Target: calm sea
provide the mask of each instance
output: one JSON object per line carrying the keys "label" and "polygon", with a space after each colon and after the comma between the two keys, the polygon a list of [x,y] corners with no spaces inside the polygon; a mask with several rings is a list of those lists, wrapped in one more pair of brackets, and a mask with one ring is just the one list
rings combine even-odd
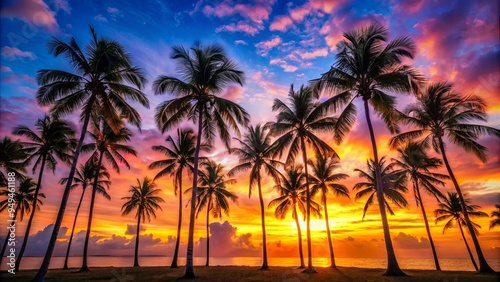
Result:
{"label": "calm sea", "polygon": [[[89,257],[89,267],[131,267],[133,264],[133,257],[97,256],[99,257]],[[338,266],[369,268],[386,268],[386,260],[374,258],[336,258],[336,262]],[[235,257],[227,258],[215,257],[210,259],[210,265],[220,265],[261,266],[261,259],[258,257]],[[440,263],[442,270],[452,270],[475,271],[470,259],[440,259]],[[434,269],[434,263],[432,259],[409,259],[399,258],[398,261],[402,269],[417,269],[430,270]],[[140,257],[139,262],[141,266],[169,266],[171,262],[171,257],[160,257]],[[299,258],[269,258],[269,266],[298,266],[299,262]],[[25,257],[23,260],[22,269],[37,269],[40,265],[43,259],[42,257]],[[50,268],[62,268],[64,263],[64,257],[53,257],[50,264]],[[81,257],[69,257],[69,268],[76,268],[81,266]],[[328,266],[329,262],[329,258],[315,258],[312,263],[316,266]],[[500,270],[500,259],[488,259],[488,262],[492,268],[498,271]],[[194,260],[195,265],[205,265],[205,258],[201,257],[196,257]],[[180,257],[178,265],[185,265],[185,259]],[[7,265],[3,264],[0,269],[7,269]]]}

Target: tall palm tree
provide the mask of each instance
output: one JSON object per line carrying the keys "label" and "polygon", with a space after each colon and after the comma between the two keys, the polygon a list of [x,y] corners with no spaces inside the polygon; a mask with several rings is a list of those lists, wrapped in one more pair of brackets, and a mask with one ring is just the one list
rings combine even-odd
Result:
{"label": "tall palm tree", "polygon": [[[182,178],[185,168],[190,174],[193,171],[194,155],[196,148],[196,136],[192,129],[178,129],[176,138],[169,135],[166,139],[166,143],[170,145],[167,147],[161,145],[151,147],[154,151],[162,153],[168,158],[166,159],[155,161],[149,165],[149,169],[156,169],[161,168],[161,171],[157,173],[153,180],[166,176],[173,176],[174,191],[179,197],[179,204],[177,234],[176,242],[173,259],[170,268],[177,268],[178,253],[180,244],[181,229],[182,221],[182,196],[183,192],[182,185],[183,185]],[[205,150],[210,149],[203,143],[200,149]]]}
{"label": "tall palm tree", "polygon": [[423,199],[420,192],[421,189],[428,194],[433,196],[438,200],[444,198],[443,194],[439,190],[436,185],[445,186],[443,180],[450,178],[446,175],[433,172],[431,170],[439,168],[443,163],[440,159],[433,157],[429,157],[425,150],[426,149],[425,144],[419,144],[411,142],[398,149],[398,159],[392,159],[393,163],[397,166],[399,171],[406,173],[407,177],[411,181],[413,189],[413,193],[416,201],[416,205],[420,207],[424,221],[435,264],[436,270],[441,270],[433,240],[431,234],[423,202]]}
{"label": "tall palm tree", "polygon": [[[39,165],[38,179],[33,201],[32,207],[37,203],[38,195],[41,188],[43,175],[46,168],[54,172],[57,165],[56,157],[65,163],[69,163],[76,145],[75,132],[68,123],[67,121],[54,119],[46,115],[43,119],[38,119],[35,125],[36,131],[32,130],[27,126],[23,125],[15,127],[13,131],[14,134],[23,137],[28,140],[22,143],[25,151],[29,152],[29,156],[25,161],[26,165],[35,160],[32,171],[34,175]],[[36,209],[32,209],[30,217],[28,221],[20,251],[17,257],[15,271],[19,270],[30,233]]]}
{"label": "tall palm tree", "polygon": [[[282,176],[280,181],[273,187],[279,192],[279,197],[276,198],[270,201],[268,208],[275,207],[275,217],[279,219],[283,220],[291,209],[292,211],[292,217],[295,221],[298,234],[298,239],[300,263],[299,268],[305,268],[302,244],[302,239],[301,230],[299,222],[299,217],[297,211],[297,206],[303,215],[303,220],[307,219],[306,218],[307,203],[305,175],[302,171],[303,166],[293,166],[285,168],[285,175]],[[320,205],[311,199],[310,204],[311,209],[310,212],[317,216],[320,216]]]}
{"label": "tall palm tree", "polygon": [[142,183],[137,178],[137,186],[132,186],[129,191],[132,195],[127,197],[123,197],[122,200],[126,200],[128,201],[122,205],[122,215],[127,215],[133,211],[137,210],[135,217],[137,218],[137,225],[135,249],[134,262],[134,267],[139,267],[138,259],[139,241],[141,218],[143,223],[146,220],[151,221],[151,217],[156,218],[156,210],[163,210],[159,204],[165,202],[161,197],[156,195],[162,190],[156,188],[156,184],[146,176]]}
{"label": "tall palm tree", "polygon": [[473,154],[483,162],[487,162],[487,149],[476,141],[484,134],[500,137],[500,130],[488,126],[469,123],[473,121],[486,121],[487,117],[486,110],[486,105],[483,99],[475,95],[463,96],[453,91],[453,85],[445,82],[436,82],[428,85],[424,92],[419,95],[417,102],[408,106],[404,111],[405,116],[402,120],[407,124],[416,128],[391,138],[390,145],[395,147],[402,143],[415,138],[423,139],[424,143],[431,144],[434,150],[441,154],[448,173],[453,183],[461,204],[464,215],[465,224],[469,231],[477,253],[479,264],[479,272],[493,272],[494,270],[490,267],[485,258],[478,240],[473,230],[473,225],[470,221],[461,189],[449,162],[446,152],[445,137],[452,143],[462,148],[467,152]]}
{"label": "tall palm tree", "polygon": [[[82,188],[82,193],[76,210],[72,228],[66,253],[63,269],[69,269],[68,264],[69,253],[71,248],[72,242],[73,237],[79,212],[81,205],[86,189],[91,183],[94,179],[97,167],[97,160],[94,158],[90,158],[84,165],[80,164],[79,171],[78,169],[74,178],[74,183],[70,189],[74,189],[79,186],[83,187]],[[108,200],[112,200],[110,196],[106,191],[112,183],[109,181],[110,175],[105,166],[101,166],[100,171],[98,176],[97,191],[101,195]],[[63,178],[58,182],[64,185],[68,180],[68,178]]]}
{"label": "tall palm tree", "polygon": [[279,136],[273,144],[273,149],[280,154],[288,148],[288,153],[286,163],[291,164],[300,151],[302,154],[302,160],[304,167],[307,205],[306,214],[307,243],[308,255],[308,267],[303,271],[306,273],[314,273],[316,272],[312,265],[312,244],[310,228],[310,200],[309,177],[307,165],[307,153],[306,142],[310,145],[316,154],[337,156],[336,152],[324,141],[315,135],[318,133],[330,131],[334,129],[336,123],[336,119],[328,116],[328,108],[319,102],[314,100],[312,93],[312,89],[302,86],[299,91],[295,91],[292,84],[288,97],[289,106],[277,98],[273,101],[272,111],[278,111],[276,122],[267,123],[271,130],[272,134]]}
{"label": "tall palm tree", "polygon": [[490,228],[490,230],[498,226],[500,226],[500,204],[495,204],[496,210],[491,213],[491,217],[493,217],[493,218],[490,222],[489,230]]}
{"label": "tall palm tree", "polygon": [[[130,170],[130,166],[124,155],[127,154],[136,156],[137,152],[130,146],[123,144],[130,141],[132,134],[128,128],[124,127],[120,128],[117,133],[106,123],[101,122],[94,120],[93,129],[89,134],[93,142],[82,146],[82,151],[85,152],[93,151],[91,158],[98,160],[96,170],[100,172],[104,157],[117,173],[121,173],[119,167],[117,160]],[[83,253],[82,266],[79,272],[89,271],[87,262],[88,252],[88,244],[89,242],[96,194],[98,190],[98,185],[99,175],[95,173],[94,177],[90,204],[88,221]]]}
{"label": "tall palm tree", "polygon": [[327,237],[329,245],[331,268],[336,268],[333,246],[330,229],[329,222],[327,200],[328,195],[330,192],[339,197],[341,196],[350,198],[348,189],[345,185],[337,183],[338,181],[350,177],[346,174],[340,173],[335,173],[339,166],[339,162],[338,158],[332,157],[328,157],[321,155],[317,155],[314,162],[310,160],[308,163],[312,169],[310,183],[311,181],[311,196],[315,196],[316,194],[321,193],[321,202],[324,208]]}
{"label": "tall palm tree", "polygon": [[[443,202],[439,203],[439,208],[434,211],[436,218],[436,223],[443,221],[447,221],[443,229],[443,234],[448,229],[454,227],[455,224],[458,224],[459,229],[474,267],[477,272],[478,267],[475,261],[466,239],[463,230],[462,226],[466,224],[464,213],[461,205],[461,201],[457,193],[452,192],[448,192],[447,197],[443,198]],[[467,212],[470,217],[486,217],[489,216],[485,213],[477,210],[481,207],[477,205],[471,205],[469,199],[468,200],[464,194],[464,198],[466,205]],[[473,232],[474,234],[478,233],[478,228],[481,228],[481,226],[473,222],[471,222],[473,226]]]}
{"label": "tall palm tree", "polygon": [[280,173],[276,170],[277,166],[281,164],[279,161],[273,159],[274,154],[271,145],[271,135],[268,129],[259,124],[254,127],[249,125],[248,132],[244,135],[243,140],[235,138],[240,143],[240,148],[231,148],[230,152],[237,155],[239,160],[239,164],[230,170],[229,175],[234,175],[234,173],[242,171],[250,170],[249,199],[251,196],[253,188],[257,185],[261,212],[261,218],[263,250],[263,262],[260,270],[269,270],[267,255],[267,247],[265,221],[265,214],[261,183],[262,179],[262,171],[267,175],[271,175],[275,182],[279,182]]}
{"label": "tall palm tree", "polygon": [[[9,199],[11,198],[10,194],[12,193],[7,187],[0,190],[0,196],[5,196],[7,199],[0,201],[0,213],[5,210],[8,210],[10,219],[8,219],[13,221],[15,224],[19,215],[19,222],[23,221],[24,215],[30,214],[33,206],[36,190],[37,184],[30,178],[26,178],[20,182],[19,187],[13,193],[12,197],[14,200],[15,208],[9,206]],[[6,237],[0,253],[0,265],[4,255],[7,246],[9,237],[11,232],[9,230]],[[36,204],[37,202],[36,208],[39,209],[43,204],[41,200],[37,199]],[[45,198],[45,195],[42,193],[38,193],[38,197]],[[15,210],[11,213],[10,209],[14,209]]]}
{"label": "tall palm tree", "polygon": [[15,141],[8,137],[4,137],[4,138],[0,140],[0,168],[3,168],[0,171],[0,187],[8,186],[7,179],[6,175],[10,172],[16,173],[15,174],[16,179],[20,179],[24,178],[25,169],[26,163],[24,162],[28,157],[28,153],[23,149],[23,145],[20,140],[15,140]]}
{"label": "tall palm tree", "polygon": [[237,203],[238,196],[235,195],[227,190],[227,185],[231,185],[236,183],[236,179],[226,179],[223,172],[224,168],[221,164],[218,164],[213,161],[208,161],[203,164],[203,169],[199,171],[199,183],[196,201],[196,216],[206,207],[207,212],[206,223],[206,232],[207,236],[206,249],[206,262],[205,266],[209,266],[209,244],[210,240],[209,223],[210,213],[215,218],[222,218],[222,212],[229,216],[229,204],[228,199],[235,203]]}
{"label": "tall palm tree", "polygon": [[49,52],[55,56],[64,55],[67,59],[74,72],[44,69],[37,72],[37,81],[40,87],[37,93],[37,103],[42,106],[51,106],[51,113],[56,116],[72,113],[81,110],[82,127],[79,140],[77,145],[57,216],[44,259],[34,281],[42,282],[45,278],[55,245],[63,218],[82,146],[84,141],[92,112],[96,111],[116,130],[120,116],[125,116],[128,121],[139,127],[141,122],[141,118],[138,112],[126,100],[138,101],[142,106],[149,107],[149,103],[144,93],[140,91],[146,81],[140,68],[134,66],[129,55],[118,42],[105,38],[99,38],[92,27],[90,26],[91,40],[83,51],[73,37],[66,43],[53,37],[48,43]]}
{"label": "tall palm tree", "polygon": [[[217,134],[229,149],[230,137],[229,128],[238,135],[240,134],[238,124],[245,126],[249,123],[249,114],[241,107],[235,103],[218,95],[231,83],[243,84],[244,78],[243,72],[237,69],[236,64],[226,56],[223,48],[218,45],[210,45],[206,46],[196,43],[190,50],[177,46],[172,49],[171,58],[176,60],[180,78],[161,75],[154,82],[153,87],[156,94],[169,93],[177,97],[161,103],[156,109],[155,119],[159,128],[164,132],[174,127],[186,118],[197,123],[197,137],[193,168],[193,186],[191,198],[196,198],[197,192],[199,154],[202,136],[207,144],[211,145]],[[195,212],[195,201],[191,201],[190,210],[189,231],[186,261],[186,269],[184,278],[194,278],[193,255]]]}
{"label": "tall palm tree", "polygon": [[370,109],[370,104],[378,116],[384,121],[391,133],[398,132],[398,115],[395,109],[396,97],[389,95],[386,91],[408,93],[417,90],[422,78],[412,67],[402,64],[404,60],[413,58],[416,48],[414,43],[409,37],[400,37],[389,41],[387,29],[377,24],[372,24],[366,27],[343,34],[345,39],[337,44],[337,58],[330,70],[322,75],[320,79],[315,80],[316,89],[334,94],[324,102],[337,110],[343,108],[333,134],[338,143],[350,130],[355,123],[357,110],[354,101],[358,97],[362,98],[366,120],[371,141],[376,174],[379,190],[377,194],[382,221],[388,261],[386,276],[405,276],[404,272],[400,269],[393,247],[386,215],[383,205],[384,200],[381,179],[381,169],[377,166],[379,159],[375,135],[371,120]]}

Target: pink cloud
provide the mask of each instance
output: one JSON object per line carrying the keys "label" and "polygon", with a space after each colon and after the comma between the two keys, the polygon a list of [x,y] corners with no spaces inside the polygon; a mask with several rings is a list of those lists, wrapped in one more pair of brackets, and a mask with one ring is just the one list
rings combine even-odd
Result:
{"label": "pink cloud", "polygon": [[3,72],[12,72],[12,69],[10,67],[6,66],[2,66],[4,65],[0,66],[0,71]]}
{"label": "pink cloud", "polygon": [[425,3],[425,0],[410,0],[406,1],[402,1],[396,5],[395,10],[398,11],[402,12],[406,14],[414,14],[422,10],[423,7]]}
{"label": "pink cloud", "polygon": [[289,28],[287,27],[293,26],[293,23],[289,16],[280,16],[278,17],[277,17],[275,21],[271,23],[270,28],[268,28],[272,31],[276,30],[283,31],[283,32],[287,30]]}
{"label": "pink cloud", "polygon": [[245,92],[245,88],[240,86],[241,85],[229,85],[221,96],[225,98],[234,102],[239,102],[245,97],[244,90]]}
{"label": "pink cloud", "polygon": [[53,0],[53,2],[56,8],[56,11],[61,10],[62,10],[68,14],[71,14],[71,9],[68,2],[65,0]]}
{"label": "pink cloud", "polygon": [[55,18],[55,14],[43,0],[21,0],[17,1],[13,1],[11,5],[6,7],[2,7],[0,14],[2,17],[13,18],[17,18],[22,20],[28,23],[33,26],[38,27],[43,27],[52,33],[59,32],[59,26]]}
{"label": "pink cloud", "polygon": [[262,41],[254,45],[260,50],[258,50],[258,54],[262,56],[267,56],[268,52],[275,47],[281,44],[282,43],[282,39],[278,36],[275,36],[271,39],[266,41]]}
{"label": "pink cloud", "polygon": [[94,19],[97,21],[102,22],[108,22],[107,18],[102,15],[103,14],[99,14],[95,16],[94,15]]}
{"label": "pink cloud", "polygon": [[248,43],[246,41],[242,40],[236,40],[234,43],[237,45],[248,45]]}
{"label": "pink cloud", "polygon": [[327,48],[320,48],[322,49],[317,49],[311,52],[299,52],[300,57],[303,59],[313,59],[319,57],[325,57],[328,55],[328,51]]}
{"label": "pink cloud", "polygon": [[326,13],[331,14],[333,10],[334,10],[346,2],[348,1],[346,0],[310,0],[310,5],[311,3],[312,8],[324,11]]}
{"label": "pink cloud", "polygon": [[36,85],[36,82],[34,78],[30,76],[26,75],[10,74],[12,75],[7,76],[2,79],[2,83],[10,84],[13,83],[18,83],[23,82],[31,84]]}
{"label": "pink cloud", "polygon": [[270,62],[271,65],[278,65],[286,72],[294,72],[298,70],[298,69],[296,66],[288,64],[286,61],[280,58],[275,58],[277,59],[272,59]]}
{"label": "pink cloud", "polygon": [[307,3],[302,6],[291,10],[290,12],[290,16],[294,21],[298,22],[302,22],[302,21],[306,15],[307,16],[311,11],[311,5],[308,3]]}
{"label": "pink cloud", "polygon": [[2,57],[5,57],[11,60],[14,60],[19,58],[23,59],[24,58],[28,58],[32,60],[36,59],[36,57],[33,53],[26,51],[22,51],[15,47],[4,46],[6,47],[3,47],[1,53]]}
{"label": "pink cloud", "polygon": [[264,20],[269,20],[269,15],[272,9],[271,7],[274,3],[274,1],[263,1],[255,5],[245,4],[238,4],[234,5],[231,1],[224,1],[224,2],[214,6],[206,5],[203,9],[203,13],[207,16],[216,16],[220,18],[229,16],[237,14],[246,19],[248,19],[262,26]]}
{"label": "pink cloud", "polygon": [[224,25],[220,27],[218,27],[215,31],[218,33],[223,31],[230,32],[242,32],[246,33],[250,35],[254,35],[258,33],[262,28],[255,27],[249,24],[242,21],[241,21],[236,24],[232,23],[228,25]]}

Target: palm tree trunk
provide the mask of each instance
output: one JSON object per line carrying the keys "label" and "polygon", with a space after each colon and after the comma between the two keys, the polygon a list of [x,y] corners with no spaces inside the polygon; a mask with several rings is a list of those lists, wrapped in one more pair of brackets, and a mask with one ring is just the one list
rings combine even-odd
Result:
{"label": "palm tree trunk", "polygon": [[77,219],[81,205],[85,192],[86,188],[85,187],[82,189],[82,193],[80,198],[79,203],[77,207],[75,216],[71,233],[70,238],[68,245],[64,263],[63,269],[69,269],[68,267],[68,263],[69,253],[71,248],[72,242],[73,237]]}
{"label": "palm tree trunk", "polygon": [[301,137],[301,147],[304,166],[306,183],[306,224],[307,238],[308,260],[308,267],[302,272],[307,273],[317,273],[317,271],[313,268],[312,263],[312,243],[310,225],[310,197],[309,182],[307,162],[307,155],[305,143],[303,137]]}
{"label": "palm tree trunk", "polygon": [[369,130],[373,153],[374,157],[376,178],[377,192],[377,198],[382,221],[384,236],[384,240],[386,247],[388,264],[387,265],[387,271],[382,275],[387,276],[406,276],[406,274],[401,270],[397,261],[395,253],[390,234],[389,226],[385,208],[385,204],[382,185],[380,167],[377,148],[376,141],[373,128],[371,121],[368,103],[368,100],[364,99],[365,116]]}
{"label": "palm tree trunk", "polygon": [[40,168],[38,180],[37,185],[34,196],[32,206],[32,211],[29,219],[28,222],[23,240],[20,251],[17,258],[16,263],[15,272],[18,272],[20,267],[21,262],[25,251],[28,240],[31,227],[35,213],[38,201],[39,190],[40,190],[42,179],[45,164],[46,160],[46,154],[44,154],[42,158],[42,162]]}
{"label": "palm tree trunk", "polygon": [[93,215],[93,211],[97,189],[99,174],[99,172],[101,168],[103,156],[103,152],[101,151],[100,153],[93,185],[90,206],[89,211],[89,215],[86,234],[84,245],[82,264],[82,265],[81,269],[77,272],[84,272],[89,271],[88,264],[87,265],[88,251],[88,247],[91,229],[92,219]]}
{"label": "palm tree trunk", "polygon": [[177,262],[178,258],[178,253],[179,249],[181,232],[182,220],[182,193],[183,195],[182,186],[182,169],[180,173],[179,184],[179,202],[178,221],[177,234],[176,243],[175,247],[174,254],[170,268],[178,268]]}
{"label": "palm tree trunk", "polygon": [[414,181],[415,189],[417,193],[418,198],[426,229],[427,234],[428,236],[432,251],[436,270],[440,271],[441,270],[437,255],[437,254],[433,240],[430,231],[425,209],[423,203],[418,184],[418,181]]}
{"label": "palm tree trunk", "polygon": [[302,247],[302,240],[301,231],[298,219],[298,217],[296,209],[296,205],[294,202],[293,211],[293,216],[295,219],[295,221],[298,233],[299,251],[300,260],[300,264],[299,269],[301,269],[305,268],[303,252]]}
{"label": "palm tree trunk", "polygon": [[258,187],[259,199],[261,215],[262,235],[263,243],[263,263],[260,269],[261,270],[269,270],[267,255],[267,243],[266,238],[265,217],[264,202],[263,200],[260,175],[260,171],[259,169],[257,183]]}
{"label": "palm tree trunk", "polygon": [[[65,188],[63,194],[60,206],[54,226],[43,261],[36,275],[33,280],[35,282],[43,282],[45,278],[55,246],[57,239],[59,231],[63,218],[70,192],[80,153],[85,137],[90,119],[90,115],[92,107],[88,107],[86,112],[81,134],[74,156],[67,183]],[[89,104],[92,105],[95,100],[95,96],[92,96],[89,100]]]}
{"label": "palm tree trunk", "polygon": [[210,240],[209,227],[209,217],[211,209],[211,197],[207,206],[206,229],[207,238],[206,251],[206,262],[205,266],[209,266],[209,244]]}
{"label": "palm tree trunk", "polygon": [[476,271],[478,271],[478,267],[473,256],[463,231],[462,226],[459,220],[457,220],[462,237],[466,246],[467,250],[472,262],[474,267]]}
{"label": "palm tree trunk", "polygon": [[461,190],[452,170],[447,158],[443,141],[440,137],[439,140],[439,144],[442,156],[449,175],[455,187],[457,193],[459,197],[461,206],[465,221],[472,239],[478,257],[479,267],[479,272],[484,273],[491,273],[495,272],[489,265],[486,260],[484,256],[480,245],[469,217],[464,199]]}
{"label": "palm tree trunk", "polygon": [[201,143],[202,128],[203,116],[203,107],[199,105],[199,110],[197,140],[194,158],[194,163],[192,192],[190,212],[189,230],[188,237],[188,242],[186,260],[185,275],[181,278],[190,279],[195,278],[193,262],[193,256],[194,234],[195,214],[196,210],[195,201],[197,193],[198,169],[199,158],[199,154]]}
{"label": "palm tree trunk", "polygon": [[323,203],[325,216],[326,226],[327,235],[329,246],[330,255],[331,265],[330,267],[332,268],[336,268],[336,264],[335,262],[333,246],[330,229],[329,224],[329,220],[327,206],[326,196],[324,194],[323,196]]}
{"label": "palm tree trunk", "polygon": [[139,245],[140,227],[140,220],[142,212],[142,211],[141,207],[139,207],[137,224],[136,239],[135,249],[134,258],[134,263],[133,267],[139,267],[138,256]]}
{"label": "palm tree trunk", "polygon": [[[5,251],[9,240],[8,240],[10,236],[11,232],[9,231],[8,230],[2,249],[0,253],[0,266],[2,265],[1,263],[4,256]],[[14,227],[17,222],[16,220],[19,208],[19,205],[16,205],[16,208],[14,212],[14,216],[12,219],[13,224],[14,222]]]}

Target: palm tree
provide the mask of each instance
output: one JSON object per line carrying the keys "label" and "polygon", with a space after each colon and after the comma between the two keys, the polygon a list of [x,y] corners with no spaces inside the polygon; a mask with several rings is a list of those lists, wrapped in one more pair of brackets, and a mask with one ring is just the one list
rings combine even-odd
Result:
{"label": "palm tree", "polygon": [[[298,234],[298,238],[300,262],[299,268],[305,268],[304,259],[302,248],[302,238],[297,209],[297,205],[303,216],[303,220],[306,220],[307,200],[305,179],[305,175],[302,171],[302,166],[292,166],[285,169],[285,175],[281,176],[281,180],[273,187],[279,192],[279,197],[270,201],[268,208],[275,207],[275,217],[279,219],[283,220],[291,209],[292,211],[292,217],[295,221]],[[320,206],[315,201],[311,200],[310,203],[310,212],[317,216],[320,216]]]}
{"label": "palm tree", "polygon": [[[25,161],[26,165],[35,160],[32,171],[34,175],[38,166],[40,166],[36,190],[34,195],[32,207],[37,203],[39,190],[41,189],[42,179],[46,165],[49,170],[55,172],[57,164],[56,157],[65,163],[69,163],[76,145],[75,132],[68,123],[67,121],[54,119],[46,115],[43,119],[38,119],[35,125],[36,131],[35,131],[24,125],[14,127],[13,134],[24,137],[29,141],[22,142],[25,151],[29,152],[29,156]],[[30,217],[28,221],[20,251],[17,257],[16,263],[15,272],[19,270],[28,240],[36,209],[32,209]]]}
{"label": "palm tree", "polygon": [[199,171],[199,184],[196,201],[196,216],[206,207],[207,210],[206,225],[207,243],[206,248],[206,262],[205,266],[209,266],[209,244],[210,240],[209,225],[210,212],[214,218],[222,218],[222,212],[229,216],[229,204],[228,199],[235,203],[237,203],[238,196],[235,195],[227,190],[227,185],[236,184],[236,179],[225,179],[223,172],[224,167],[220,164],[218,164],[213,161],[209,161],[202,164],[204,169]]}
{"label": "palm tree", "polygon": [[[249,115],[244,109],[235,103],[218,96],[230,83],[243,84],[244,76],[242,71],[238,70],[236,64],[226,56],[223,48],[218,45],[203,46],[197,42],[190,50],[178,46],[173,48],[171,58],[177,61],[180,78],[161,75],[154,82],[153,87],[156,94],[169,93],[177,97],[160,104],[156,109],[155,119],[159,128],[164,132],[174,127],[186,118],[197,123],[197,137],[193,168],[193,180],[192,199],[196,198],[197,192],[199,154],[202,136],[207,144],[211,145],[217,133],[228,149],[229,148],[230,138],[229,127],[239,136],[238,124],[245,126],[249,123]],[[195,202],[191,201],[186,268],[184,278],[194,278],[193,255],[195,212]]]}
{"label": "palm tree", "polygon": [[[272,110],[280,112],[277,115],[277,121],[269,123],[273,135],[280,135],[273,144],[273,149],[281,155],[284,150],[288,149],[287,164],[291,164],[299,152],[302,152],[302,159],[304,167],[307,203],[310,202],[309,176],[307,165],[307,157],[306,142],[311,145],[315,153],[318,154],[337,156],[336,152],[324,141],[314,135],[319,132],[325,132],[333,130],[337,120],[328,116],[327,107],[320,103],[313,100],[312,89],[302,86],[298,92],[295,92],[292,84],[290,90],[288,97],[289,105],[278,99],[274,99]],[[306,215],[307,242],[308,254],[308,267],[303,271],[306,273],[315,273],[312,263],[312,244],[310,228],[310,204],[307,204]]]}
{"label": "palm tree", "polygon": [[[90,158],[84,165],[80,164],[79,171],[78,169],[74,178],[74,183],[71,188],[74,189],[79,186],[83,187],[82,188],[82,193],[76,210],[71,233],[66,253],[63,269],[68,269],[68,260],[77,219],[81,205],[86,189],[91,183],[94,179],[97,167],[97,160],[94,158]],[[110,175],[106,168],[102,165],[98,177],[97,189],[97,193],[101,194],[101,195],[108,200],[112,200],[110,196],[105,189],[109,189],[111,182],[109,181]],[[68,180],[68,178],[63,178],[58,182],[61,184],[65,184]]]}
{"label": "palm tree", "polygon": [[453,85],[445,82],[430,83],[426,90],[418,96],[418,101],[408,106],[404,111],[405,116],[403,121],[416,129],[397,135],[390,140],[391,147],[395,147],[402,143],[415,138],[423,139],[424,143],[431,144],[434,150],[441,154],[448,173],[453,183],[461,204],[464,215],[465,224],[469,231],[477,253],[479,264],[479,272],[490,272],[494,271],[487,263],[476,235],[473,230],[473,225],[470,221],[461,189],[450,165],[446,152],[444,137],[454,144],[473,154],[483,162],[487,162],[487,149],[476,141],[484,134],[500,137],[500,130],[483,125],[471,124],[472,121],[487,121],[486,104],[479,96],[471,95],[465,97],[453,91]]}
{"label": "palm tree", "polygon": [[[443,221],[447,221],[443,229],[443,234],[448,229],[454,227],[455,223],[458,224],[460,231],[468,252],[475,269],[478,270],[478,267],[475,261],[466,239],[463,231],[462,226],[466,224],[465,218],[460,199],[457,193],[452,192],[448,192],[447,197],[443,198],[443,202],[439,203],[439,208],[434,211],[436,218],[436,223]],[[477,210],[481,207],[477,205],[471,205],[469,199],[468,200],[464,194],[464,198],[466,205],[467,213],[472,217],[486,217],[489,216],[485,213]],[[473,233],[476,234],[478,233],[478,228],[481,228],[481,226],[473,222],[471,222],[473,226]]]}
{"label": "palm tree", "polygon": [[165,202],[162,198],[156,195],[162,190],[156,188],[156,184],[146,176],[142,183],[137,178],[137,186],[132,186],[129,191],[132,195],[128,197],[123,197],[122,200],[126,200],[128,201],[122,205],[122,215],[127,215],[137,209],[135,217],[137,218],[137,225],[135,249],[134,262],[134,267],[139,267],[138,258],[140,228],[141,218],[143,222],[146,220],[151,221],[151,217],[156,218],[156,210],[163,210],[159,204]]}
{"label": "palm tree", "polygon": [[331,268],[336,268],[336,263],[335,263],[333,246],[330,229],[329,222],[327,202],[327,196],[330,192],[334,194],[338,197],[342,196],[350,198],[347,186],[337,183],[338,181],[350,177],[346,174],[333,172],[338,168],[338,158],[332,157],[326,157],[322,155],[317,155],[315,162],[309,160],[308,164],[309,164],[312,170],[311,176],[311,195],[314,196],[319,193],[321,193],[321,202],[324,208],[327,236],[330,254]]}
{"label": "palm tree", "polygon": [[431,170],[439,168],[442,164],[440,159],[433,157],[429,157],[425,151],[425,144],[419,144],[411,142],[398,149],[399,157],[398,159],[392,159],[393,163],[397,166],[399,171],[406,173],[407,177],[411,181],[413,189],[413,193],[416,201],[416,205],[420,207],[423,217],[428,237],[431,247],[435,264],[436,270],[441,270],[434,244],[431,234],[422,197],[420,192],[421,188],[430,195],[434,196],[438,200],[444,198],[443,194],[439,190],[436,185],[444,186],[445,183],[442,180],[450,178],[447,175],[431,172]]}
{"label": "palm tree", "polygon": [[15,173],[15,177],[18,179],[24,178],[25,168],[26,164],[24,162],[28,156],[28,154],[23,148],[23,144],[18,140],[15,141],[8,137],[4,137],[4,138],[0,140],[0,168],[3,168],[0,171],[0,187],[7,186],[7,178],[5,175],[11,172]]}
{"label": "palm tree", "polygon": [[49,51],[57,57],[62,54],[68,59],[68,63],[73,69],[74,73],[58,70],[49,70],[45,69],[38,71],[37,80],[40,87],[37,93],[37,101],[40,106],[51,106],[51,112],[55,117],[81,110],[82,127],[80,137],[77,145],[57,216],[44,259],[40,268],[33,281],[41,282],[45,278],[63,218],[82,146],[84,141],[92,112],[96,111],[103,116],[109,125],[116,129],[120,117],[125,116],[128,121],[139,127],[141,122],[141,118],[138,112],[126,101],[129,99],[135,101],[148,108],[150,104],[144,93],[140,91],[146,81],[142,72],[139,68],[134,66],[129,55],[120,44],[115,41],[105,38],[99,38],[92,27],[90,28],[92,39],[83,51],[73,37],[66,43],[53,37],[48,43]]}
{"label": "palm tree", "polygon": [[[19,187],[15,192],[14,190],[12,198],[14,199],[15,207],[9,206],[10,203],[9,200],[12,197],[8,195],[12,193],[8,187],[0,189],[0,196],[5,196],[7,199],[0,201],[0,212],[8,209],[10,220],[15,223],[19,215],[19,222],[23,221],[24,215],[30,214],[33,206],[36,190],[37,184],[30,178],[26,178],[20,182]],[[11,232],[9,231],[6,237],[0,253],[0,265],[4,255],[9,239],[9,236]],[[41,200],[37,199],[36,204],[37,202],[36,208],[39,209],[43,204]],[[45,195],[42,193],[38,193],[38,197],[45,198]]]}
{"label": "palm tree", "polygon": [[[137,155],[136,151],[130,146],[121,143],[129,142],[132,135],[131,131],[125,127],[120,128],[117,133],[106,123],[94,121],[94,128],[89,134],[91,138],[94,142],[82,146],[82,151],[85,152],[93,151],[91,158],[98,160],[96,170],[100,172],[104,157],[109,162],[111,166],[116,172],[120,172],[119,166],[117,160],[130,170],[130,166],[123,154]],[[98,190],[98,183],[99,175],[95,173],[94,178],[92,191],[89,212],[86,236],[84,246],[82,265],[80,272],[89,271],[87,263],[88,251],[88,246],[90,235],[93,216],[93,210],[95,202],[95,197]]]}
{"label": "palm tree", "polygon": [[496,210],[491,213],[491,217],[493,217],[493,218],[490,222],[489,230],[490,228],[490,230],[500,225],[500,204],[495,204]]}
{"label": "palm tree", "polygon": [[[149,169],[154,169],[161,168],[162,170],[155,176],[153,180],[166,176],[173,176],[174,188],[175,186],[174,193],[179,195],[179,205],[177,235],[173,259],[170,268],[177,268],[178,253],[180,244],[181,229],[182,221],[182,196],[183,192],[182,185],[182,176],[185,168],[191,174],[194,168],[193,168],[196,139],[193,129],[178,129],[176,138],[169,135],[165,141],[170,145],[167,147],[161,145],[152,147],[153,150],[164,154],[168,158],[163,160],[155,161],[149,165]],[[201,150],[209,150],[206,145],[202,143]]]}
{"label": "palm tree", "polygon": [[263,172],[268,175],[272,176],[275,182],[279,182],[280,172],[275,168],[282,163],[273,159],[273,151],[271,145],[271,136],[268,129],[259,124],[254,127],[249,125],[248,132],[244,135],[243,140],[235,138],[240,144],[240,148],[231,148],[230,153],[238,155],[239,164],[230,170],[229,175],[234,175],[234,173],[242,171],[250,170],[249,199],[253,189],[257,184],[261,214],[262,235],[263,249],[263,262],[260,270],[269,270],[267,255],[267,247],[265,221],[264,199],[263,201],[261,182],[262,178],[261,173]]}

